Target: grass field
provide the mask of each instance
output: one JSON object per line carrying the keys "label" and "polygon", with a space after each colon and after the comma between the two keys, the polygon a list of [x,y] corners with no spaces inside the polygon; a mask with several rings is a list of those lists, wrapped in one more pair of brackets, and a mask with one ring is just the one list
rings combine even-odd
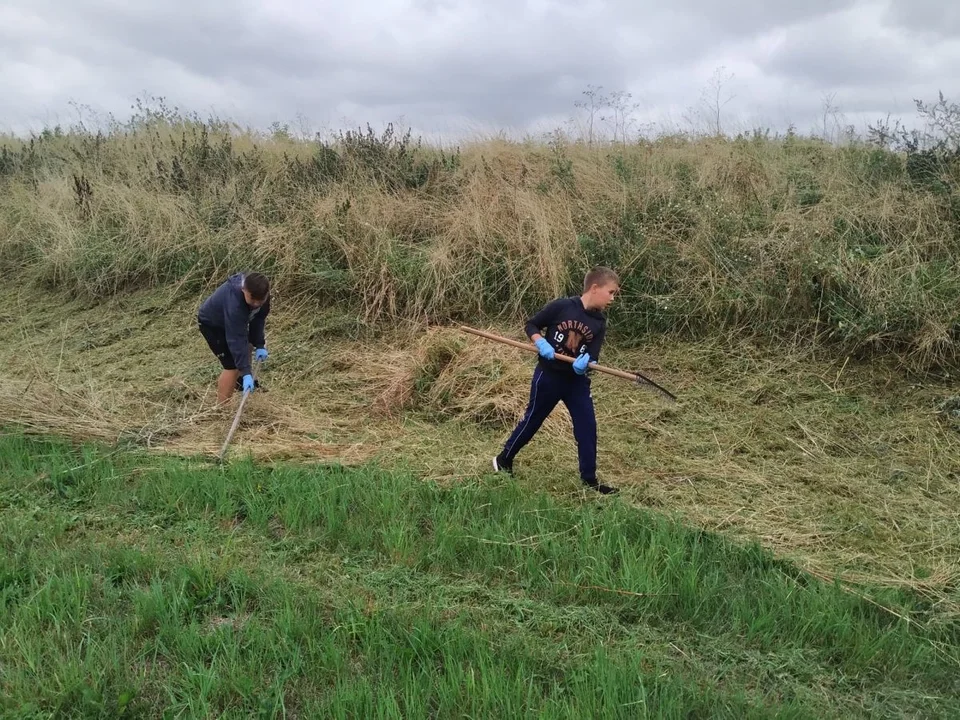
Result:
{"label": "grass field", "polygon": [[[230,467],[83,447],[7,434],[0,438],[0,501],[3,513],[0,576],[0,706],[13,717],[126,716],[395,717],[946,717],[960,713],[957,690],[958,627],[908,622],[836,586],[816,580],[754,546],[739,547],[612,499],[563,500],[490,475],[446,487],[405,474],[365,467],[234,464]],[[887,590],[879,598],[905,617],[927,605],[908,591]]]}
{"label": "grass field", "polygon": [[[884,366],[820,357],[814,350],[692,344],[610,348],[605,363],[646,371],[678,392],[677,407],[615,378],[595,377],[602,477],[624,488],[617,498],[590,497],[578,488],[568,419],[559,411],[520,459],[514,482],[488,476],[489,461],[523,407],[532,358],[444,328],[344,329],[338,313],[304,315],[290,300],[268,329],[273,355],[262,373],[268,391],[251,397],[224,471],[212,464],[233,414],[212,408],[216,365],[190,321],[193,301],[145,292],[96,304],[26,291],[5,312],[7,381],[0,392],[2,414],[37,440],[12,433],[3,440],[4,614],[2,675],[8,706],[109,708],[129,697],[141,714],[177,707],[192,716],[226,709],[375,716],[481,716],[498,715],[702,717],[949,717],[958,710],[958,502],[955,470],[960,454],[953,418],[936,410],[950,391],[949,379],[904,380]],[[338,361],[326,366],[308,344],[326,332],[338,332]],[[80,452],[42,440],[54,434],[99,443]]]}
{"label": "grass field", "polygon": [[[678,515],[692,525],[761,541],[815,573],[879,586],[912,586],[960,614],[957,592],[960,546],[957,419],[941,409],[956,392],[950,377],[909,377],[886,365],[847,360],[808,346],[651,342],[625,350],[612,341],[601,359],[610,366],[640,369],[680,395],[675,407],[620,379],[599,375],[592,382],[600,427],[599,476],[624,488],[629,503]],[[267,327],[272,356],[262,371],[267,391],[251,398],[231,447],[232,456],[260,460],[376,462],[446,484],[468,481],[485,471],[526,404],[533,357],[446,327],[362,327],[347,313],[304,310],[293,298],[282,298]],[[6,380],[0,387],[0,414],[34,431],[111,444],[119,442],[187,456],[218,453],[234,414],[214,409],[217,364],[192,323],[198,296],[172,298],[149,291],[97,303],[25,290],[0,312],[9,342],[0,349]],[[560,407],[517,461],[519,483],[560,494],[577,492],[576,457],[568,415]],[[520,328],[494,328],[511,337],[521,337]],[[336,352],[322,350],[332,337]]]}
{"label": "grass field", "polygon": [[[82,128],[47,130],[32,142],[0,137],[0,273],[9,283],[0,311],[0,416],[7,431],[0,438],[0,706],[5,716],[526,717],[960,717],[960,352],[960,185],[955,153],[918,149],[902,153],[856,141],[837,148],[813,137],[661,138],[628,144],[481,141],[462,148],[425,148],[396,134],[350,133],[331,143],[259,136],[177,114],[148,114],[101,136]],[[624,279],[601,360],[605,365],[642,371],[678,394],[677,406],[610,376],[595,375],[600,478],[624,490],[610,499],[583,494],[568,419],[559,409],[517,461],[515,480],[489,475],[490,462],[526,404],[533,356],[458,332],[458,320],[522,340],[522,320],[552,296],[576,293],[584,270],[595,262],[615,266]],[[195,329],[195,309],[206,293],[236,269],[264,269],[276,281],[262,391],[250,398],[224,469],[213,464],[234,412],[213,407],[218,365]]]}

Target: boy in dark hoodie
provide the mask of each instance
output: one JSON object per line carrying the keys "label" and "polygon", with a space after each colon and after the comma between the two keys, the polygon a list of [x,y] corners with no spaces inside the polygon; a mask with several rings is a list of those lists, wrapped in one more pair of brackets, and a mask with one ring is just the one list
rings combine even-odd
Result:
{"label": "boy in dark hoodie", "polygon": [[236,389],[252,392],[257,385],[252,375],[252,355],[255,348],[255,360],[262,361],[268,357],[265,339],[265,320],[270,311],[270,281],[261,273],[238,273],[231,276],[200,306],[197,317],[199,330],[206,340],[211,350],[221,363],[223,370],[218,381],[218,402],[223,405],[230,399]]}
{"label": "boy in dark hoodie", "polygon": [[[612,269],[597,266],[585,275],[583,295],[552,300],[526,322],[525,332],[537,347],[540,356],[532,378],[530,398],[525,414],[493,462],[494,470],[513,474],[513,459],[531,439],[557,404],[562,401],[570,412],[578,452],[580,476],[583,484],[604,494],[618,493],[616,488],[599,483],[596,476],[597,428],[588,372],[588,363],[598,361],[606,330],[606,318],[603,313],[613,301],[619,289],[619,278]],[[577,359],[572,364],[554,359],[557,353]]]}

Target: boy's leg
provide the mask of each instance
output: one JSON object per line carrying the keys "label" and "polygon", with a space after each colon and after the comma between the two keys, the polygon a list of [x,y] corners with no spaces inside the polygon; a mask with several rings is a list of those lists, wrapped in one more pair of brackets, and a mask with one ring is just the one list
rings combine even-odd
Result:
{"label": "boy's leg", "polygon": [[236,385],[239,379],[239,371],[235,370],[225,370],[222,371],[218,381],[218,404],[226,404],[232,396],[236,388]]}
{"label": "boy's leg", "polygon": [[616,492],[615,488],[599,484],[596,476],[597,456],[597,426],[589,379],[585,378],[578,378],[569,385],[563,399],[571,415],[578,454],[580,478],[585,484],[605,494]]}
{"label": "boy's leg", "polygon": [[596,480],[597,427],[589,380],[582,378],[576,378],[568,387],[562,400],[570,412],[578,453],[580,477],[585,481]]}
{"label": "boy's leg", "polygon": [[560,387],[563,380],[552,377],[549,372],[542,370],[539,366],[535,368],[531,384],[530,397],[525,413],[506,442],[502,451],[498,458],[504,465],[504,469],[510,469],[514,458],[519,452],[530,440],[539,429],[544,421],[559,401],[561,396]]}
{"label": "boy's leg", "polygon": [[198,329],[206,341],[211,351],[217,358],[223,369],[218,379],[217,388],[218,404],[222,405],[228,402],[232,395],[239,377],[239,373],[236,368],[229,350],[225,334],[222,329],[206,326],[198,322]]}

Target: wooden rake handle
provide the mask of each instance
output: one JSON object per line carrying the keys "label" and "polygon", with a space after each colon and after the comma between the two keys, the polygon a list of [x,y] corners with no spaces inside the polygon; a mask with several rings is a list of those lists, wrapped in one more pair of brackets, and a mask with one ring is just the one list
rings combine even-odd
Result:
{"label": "wooden rake handle", "polygon": [[[222,446],[218,458],[221,463],[224,460],[228,446],[237,428],[245,405],[251,391],[244,390],[243,394],[232,424],[230,429]],[[251,373],[256,381],[257,373],[257,369],[260,365],[260,361],[255,361],[253,365]]]}
{"label": "wooden rake handle", "polygon": [[[649,385],[660,394],[670,400],[676,403],[677,397],[658,384],[638,372],[628,372],[600,365],[594,362],[590,362],[588,367],[594,370],[635,382],[642,385]],[[459,327],[466,332],[527,351],[538,353],[536,346],[530,343],[524,343],[463,325]],[[575,363],[575,359],[561,354],[556,354],[555,359],[571,364]]]}

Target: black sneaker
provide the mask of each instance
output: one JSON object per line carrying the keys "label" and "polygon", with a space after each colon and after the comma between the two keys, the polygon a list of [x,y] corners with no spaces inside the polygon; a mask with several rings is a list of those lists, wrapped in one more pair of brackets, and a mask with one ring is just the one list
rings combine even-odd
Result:
{"label": "black sneaker", "polygon": [[619,492],[620,489],[600,483],[596,479],[588,480],[584,479],[583,482],[586,486],[595,490],[604,495],[615,494]]}
{"label": "black sneaker", "polygon": [[502,453],[496,456],[493,460],[493,465],[495,472],[505,472],[512,476],[513,474],[513,469],[512,462],[505,459]]}

